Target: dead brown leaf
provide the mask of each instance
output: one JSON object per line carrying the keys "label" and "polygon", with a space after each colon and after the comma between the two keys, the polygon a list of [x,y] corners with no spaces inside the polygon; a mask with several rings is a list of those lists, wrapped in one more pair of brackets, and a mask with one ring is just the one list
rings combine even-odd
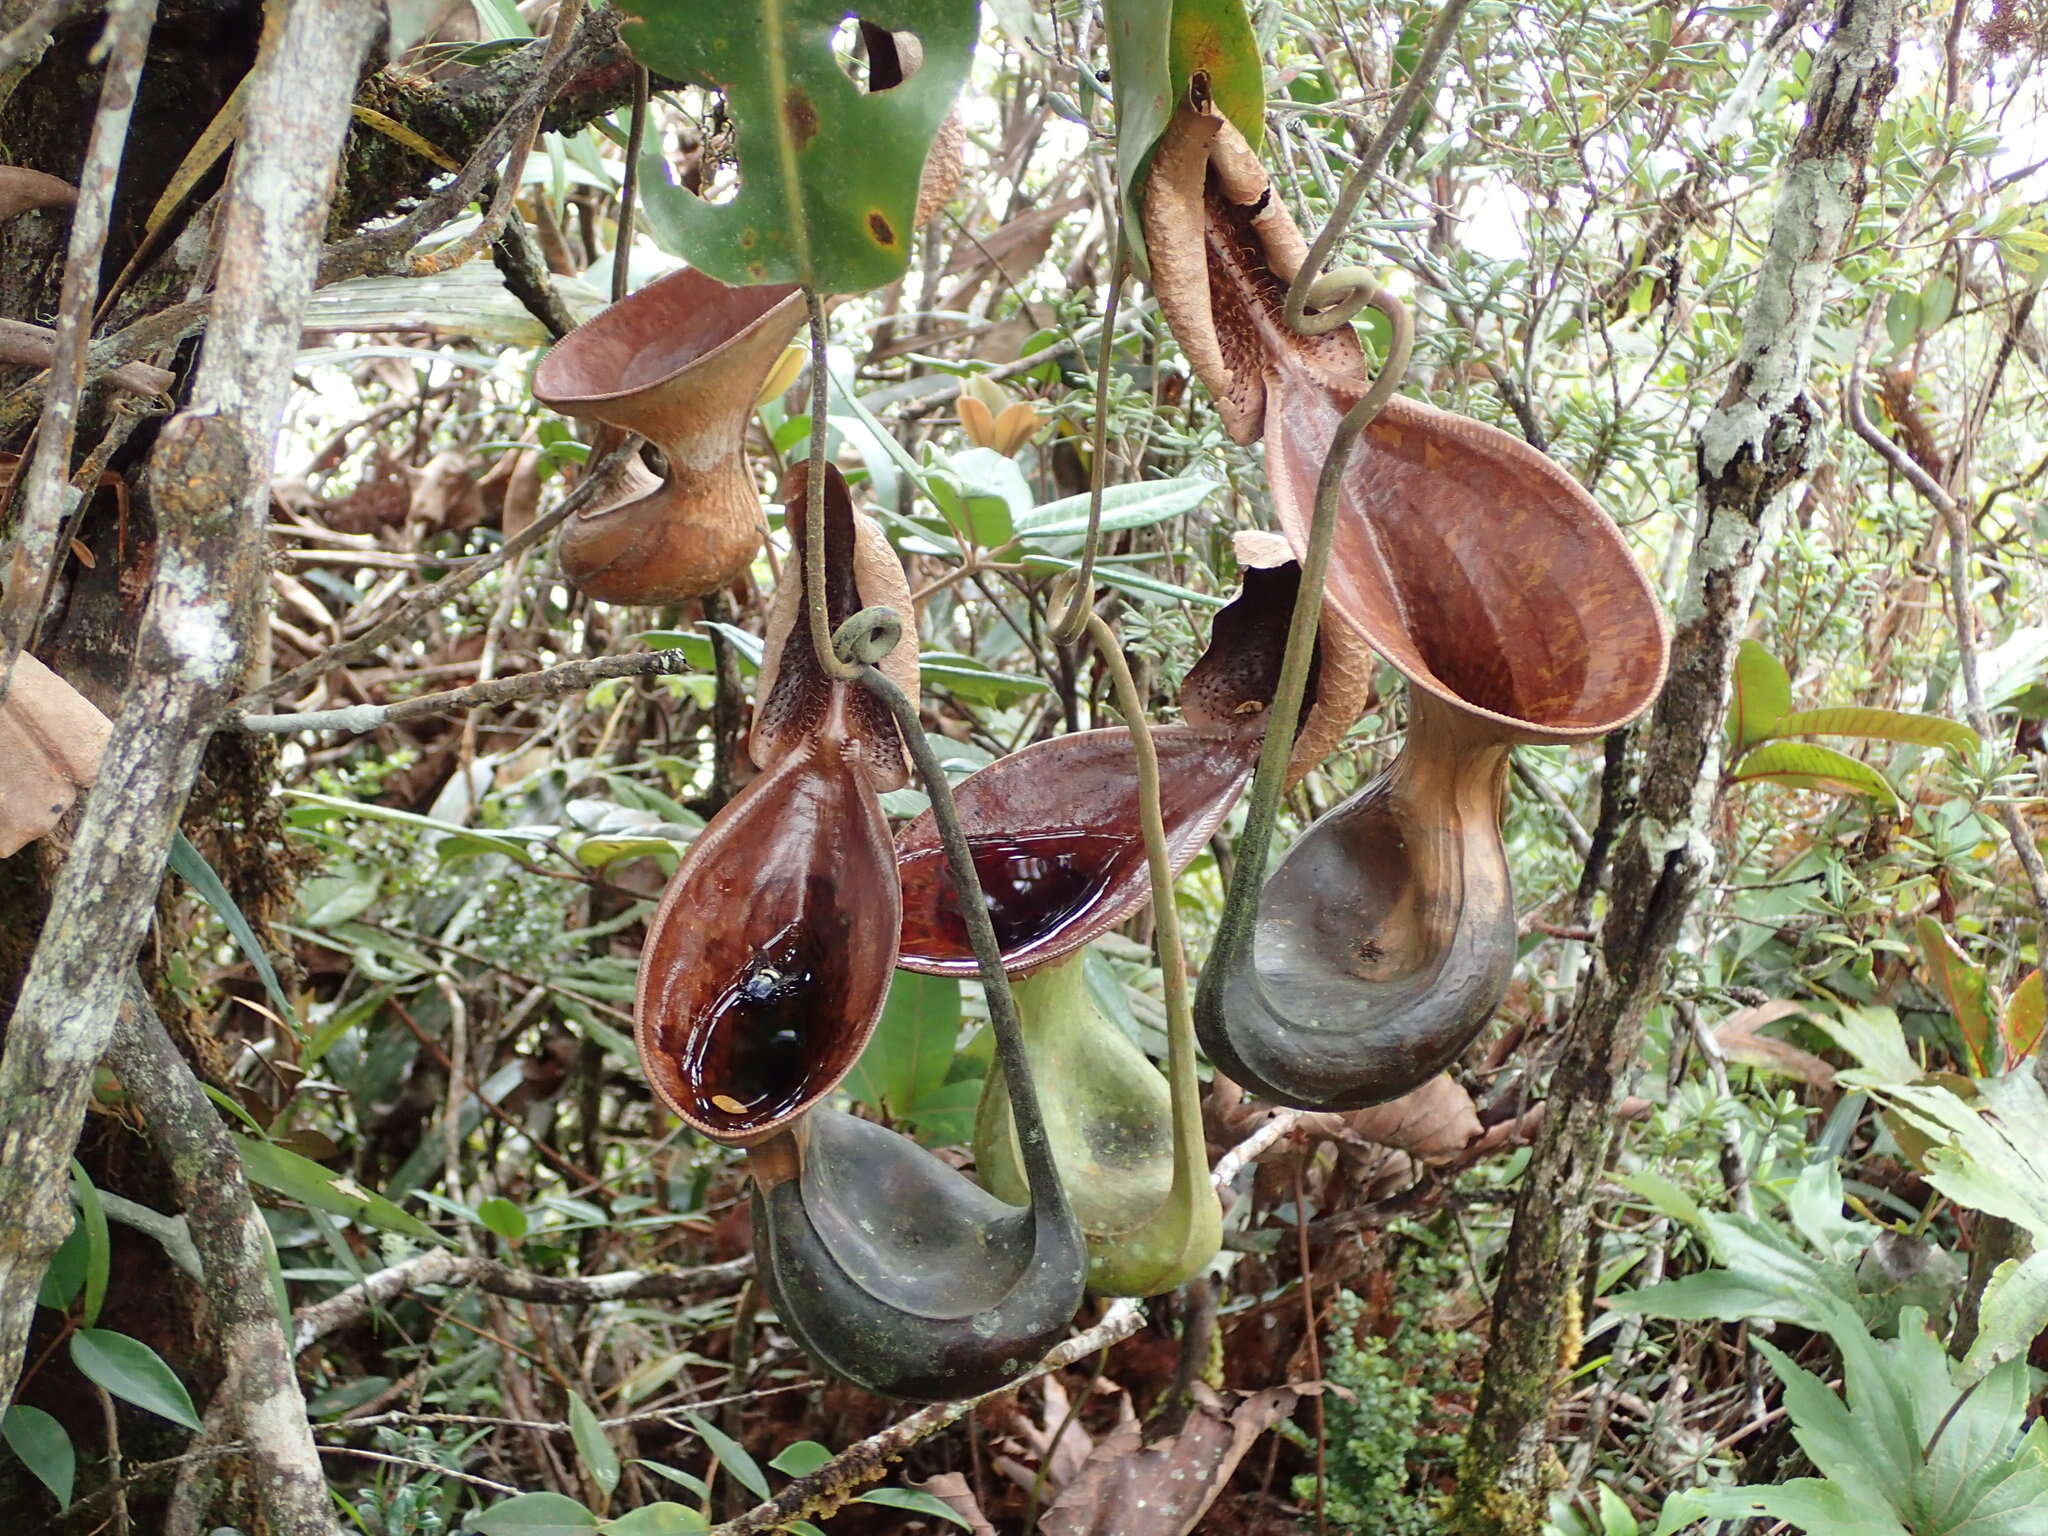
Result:
{"label": "dead brown leaf", "polygon": [[998,1536],[995,1528],[987,1518],[970,1488],[965,1475],[957,1472],[943,1472],[921,1482],[905,1479],[909,1487],[940,1499],[964,1521],[971,1536]]}
{"label": "dead brown leaf", "polygon": [[0,857],[9,856],[56,825],[81,790],[94,782],[110,731],[109,721],[90,702],[26,651],[16,659],[4,702],[0,702]]}
{"label": "dead brown leaf", "polygon": [[1100,1445],[1078,1477],[1063,1490],[1040,1524],[1047,1536],[1184,1536],[1193,1531],[1256,1438],[1292,1411],[1299,1394],[1290,1387],[1271,1388],[1246,1399],[1226,1416],[1222,1400],[1198,1385],[1196,1406],[1180,1433],[1142,1449],[1115,1435]]}
{"label": "dead brown leaf", "polygon": [[1835,1071],[1827,1062],[1812,1053],[1758,1032],[1765,1027],[1806,1011],[1803,1005],[1788,999],[1776,999],[1736,1013],[1713,1030],[1714,1041],[1728,1062],[1787,1076],[1816,1087],[1831,1088],[1835,1082]]}

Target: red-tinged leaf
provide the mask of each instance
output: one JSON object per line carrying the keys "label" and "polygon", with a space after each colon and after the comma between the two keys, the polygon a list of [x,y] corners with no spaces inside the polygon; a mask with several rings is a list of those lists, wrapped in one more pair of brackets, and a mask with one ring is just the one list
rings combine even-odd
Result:
{"label": "red-tinged leaf", "polygon": [[2006,1001],[1999,1026],[2009,1066],[2024,1060],[2040,1045],[2048,1018],[2042,971],[2038,968],[2025,978]]}
{"label": "red-tinged leaf", "polygon": [[1868,796],[1895,806],[1900,802],[1894,789],[1875,769],[1830,748],[1801,742],[1776,741],[1751,751],[1735,769],[1735,782],[1766,781],[1794,788]]}
{"label": "red-tinged leaf", "polygon": [[1907,744],[1941,747],[1957,758],[1973,754],[1981,738],[1965,724],[1937,716],[1861,707],[1835,707],[1786,713],[1767,728],[1767,734],[1774,737],[1801,735],[1836,735],[1878,739]]}
{"label": "red-tinged leaf", "polygon": [[1971,1059],[1972,1071],[1981,1074],[1991,1069],[1990,1051],[1993,1023],[1988,979],[1983,968],[1973,963],[1936,919],[1923,916],[1916,925],[1916,933],[1924,955],[1931,984],[1949,1006]]}

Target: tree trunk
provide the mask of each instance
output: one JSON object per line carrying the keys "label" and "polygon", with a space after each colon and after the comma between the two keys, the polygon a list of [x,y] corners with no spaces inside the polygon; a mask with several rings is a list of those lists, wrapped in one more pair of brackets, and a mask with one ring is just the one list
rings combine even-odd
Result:
{"label": "tree trunk", "polygon": [[1460,1474],[1453,1520],[1461,1536],[1537,1536],[1558,1473],[1546,1436],[1553,1391],[1578,1354],[1579,1286],[1596,1186],[1610,1154],[1614,1114],[1682,921],[1714,865],[1707,821],[1720,777],[1721,730],[1735,654],[1781,519],[1781,492],[1812,468],[1818,444],[1817,411],[1805,392],[1813,339],[1835,265],[1865,191],[1865,167],[1879,110],[1892,85],[1901,18],[1899,0],[1840,0],[1829,40],[1814,63],[1807,120],[1794,146],[1729,386],[1697,435],[1700,513],[1674,639],[1672,675],[1645,731],[1640,789],[1617,841],[1607,913],[1568,1023],[1544,1127],[1522,1180],[1506,1258],[1495,1289],[1491,1348]]}

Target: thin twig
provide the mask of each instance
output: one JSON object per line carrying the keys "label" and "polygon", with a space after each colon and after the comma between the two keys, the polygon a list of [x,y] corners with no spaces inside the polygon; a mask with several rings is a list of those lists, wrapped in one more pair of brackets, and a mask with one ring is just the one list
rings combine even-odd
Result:
{"label": "thin twig", "polygon": [[[1971,588],[1971,533],[1968,516],[1952,494],[1870,421],[1864,403],[1863,371],[1875,340],[1875,328],[1882,311],[1874,306],[1865,327],[1844,393],[1847,414],[1857,435],[1933,507],[1948,532],[1948,584],[1968,717],[1971,727],[1989,743],[1998,737],[1982,690]],[[2030,885],[2042,944],[2048,944],[2048,868],[2017,806],[2002,799],[1994,808]]]}
{"label": "thin twig", "polygon": [[75,492],[70,479],[79,405],[85,383],[88,337],[121,162],[156,13],[156,0],[110,0],[103,43],[107,60],[74,207],[51,350],[50,380],[32,455],[22,479],[19,527],[7,564],[4,596],[0,596],[0,701],[7,695],[15,658],[26,645],[43,604],[58,550],[59,533]]}
{"label": "thin twig", "polygon": [[1080,565],[1066,584],[1068,602],[1051,618],[1049,639],[1056,645],[1070,645],[1081,639],[1093,607],[1094,572],[1099,548],[1101,515],[1107,472],[1107,442],[1116,314],[1128,265],[1120,212],[1111,276],[1103,313],[1095,394],[1088,519]]}
{"label": "thin twig", "polygon": [[674,676],[692,670],[685,652],[678,650],[592,658],[382,705],[372,704],[278,715],[231,715],[228,722],[246,731],[276,733],[335,730],[358,734],[422,717],[536,699],[548,699],[586,690],[607,679]]}
{"label": "thin twig", "polygon": [[[244,712],[256,705],[291,693],[331,671],[367,656],[509,560],[538,544],[567,519],[593,500],[609,483],[609,457],[586,467],[585,476],[556,509],[542,517],[486,555],[468,563],[413,596],[399,610],[355,638],[338,646],[235,700],[234,710]],[[626,450],[622,448],[614,452],[622,458]]]}

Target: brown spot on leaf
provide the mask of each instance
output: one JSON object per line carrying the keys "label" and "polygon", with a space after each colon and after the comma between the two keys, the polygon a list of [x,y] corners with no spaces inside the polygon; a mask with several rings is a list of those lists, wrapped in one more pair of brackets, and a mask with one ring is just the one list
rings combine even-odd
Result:
{"label": "brown spot on leaf", "polygon": [[883,246],[892,246],[897,242],[893,227],[885,216],[878,211],[871,211],[867,217],[868,229],[877,243]]}
{"label": "brown spot on leaf", "polygon": [[800,87],[793,87],[784,98],[783,109],[785,119],[797,149],[802,150],[816,134],[819,127],[818,113],[806,92]]}

